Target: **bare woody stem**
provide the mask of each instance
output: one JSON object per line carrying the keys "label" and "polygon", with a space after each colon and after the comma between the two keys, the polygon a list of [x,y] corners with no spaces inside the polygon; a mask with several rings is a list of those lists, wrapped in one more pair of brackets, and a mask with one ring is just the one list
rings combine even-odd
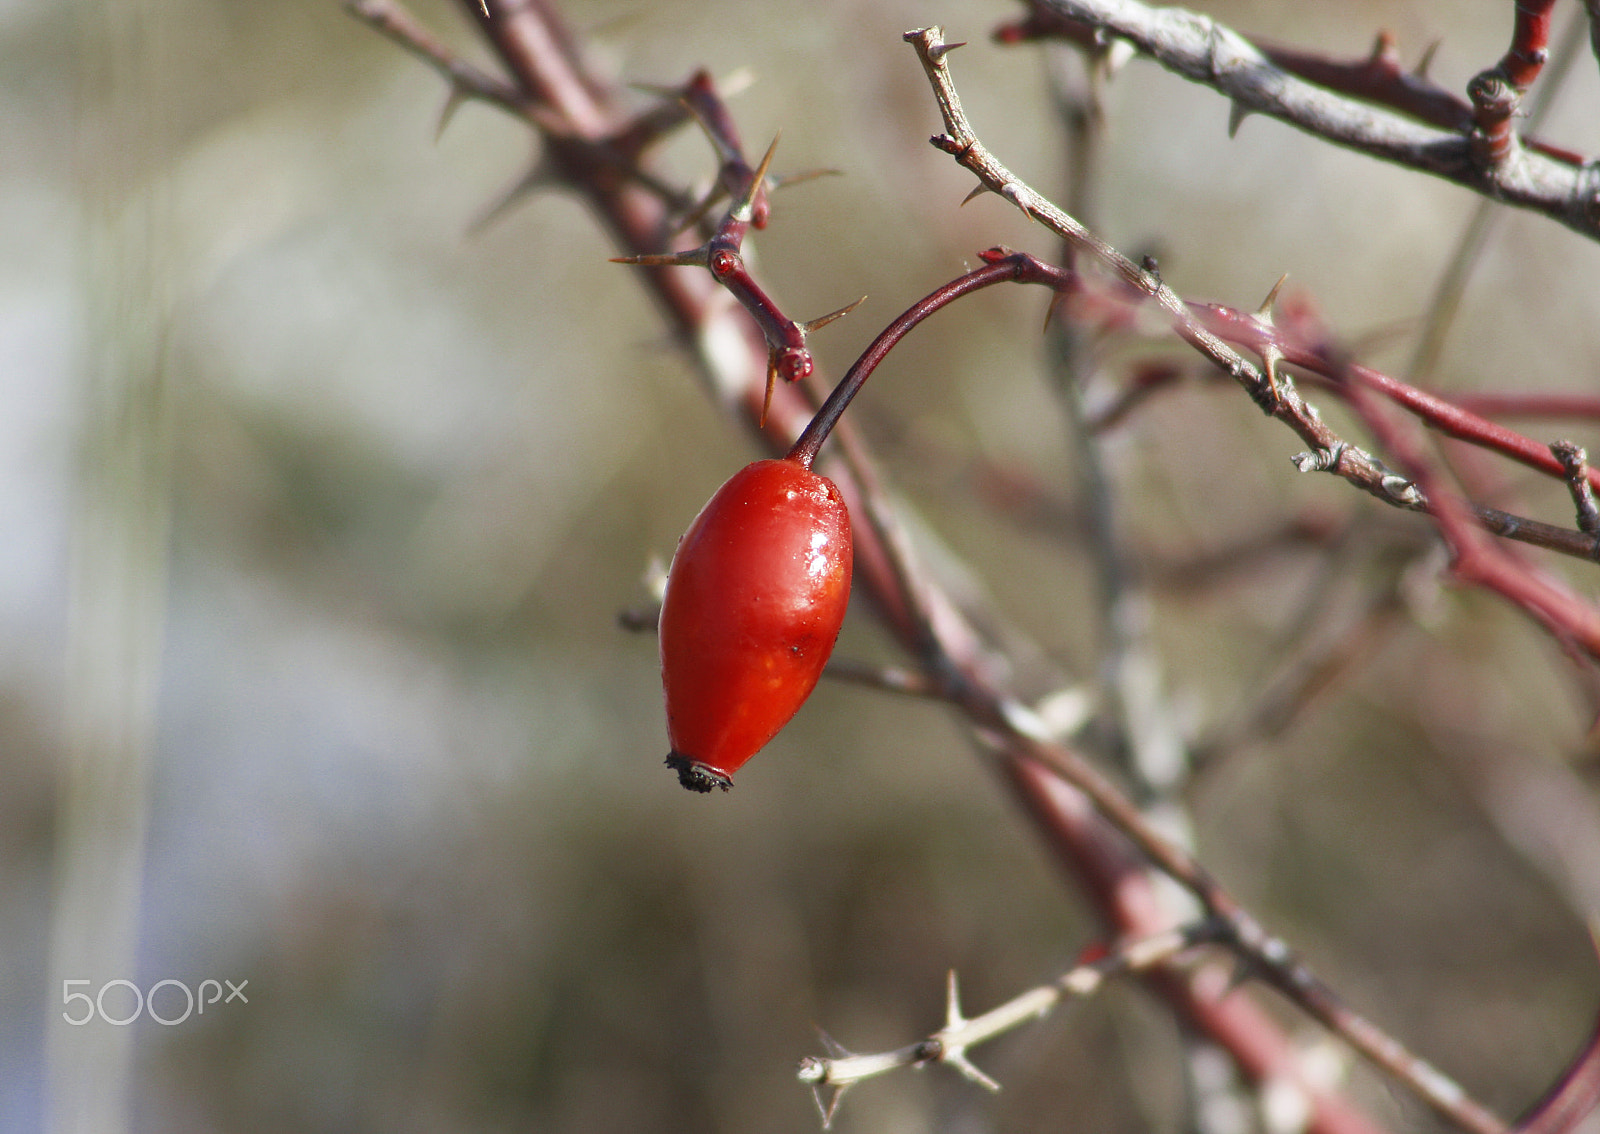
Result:
{"label": "bare woody stem", "polygon": [[[1420,123],[1463,136],[1475,128],[1474,108],[1470,103],[1426,77],[1431,49],[1413,71],[1402,66],[1394,35],[1380,30],[1369,54],[1348,60],[1256,39],[1250,42],[1272,66],[1327,91],[1364,103],[1393,110]],[[994,34],[998,42],[1009,44],[1051,39],[1074,43],[1093,52],[1106,50],[1107,37],[1101,25],[1063,15],[1046,0],[1030,0],[1030,13],[1023,19],[1002,25]],[[1524,136],[1521,144],[1564,165],[1578,167],[1585,161],[1580,154],[1535,138]],[[1240,110],[1233,119],[1236,128],[1245,112]]]}
{"label": "bare woody stem", "polygon": [[[1506,1125],[1437,1070],[1348,1007],[1277,938],[1270,936],[1191,854],[1156,832],[1127,798],[1098,771],[1074,755],[1036,737],[1033,754],[1085,794],[1166,873],[1190,890],[1210,913],[1229,924],[1229,943],[1272,985],[1375,1062],[1402,1080],[1441,1115],[1474,1134],[1500,1134]],[[1002,195],[1076,247],[1112,269],[1122,280],[1155,299],[1170,315],[1175,331],[1236,378],[1268,413],[1284,420],[1304,436],[1332,438],[1331,432],[1299,397],[1285,376],[1261,373],[1202,325],[1184,302],[1149,269],[1140,268],[1021,181],[984,148],[966,118],[948,71],[943,29],[936,26],[909,32],[903,37],[917,50],[949,132],[931,142],[978,175],[984,186]],[[1017,724],[977,688],[957,687],[953,692],[977,724],[1014,730]],[[1447,518],[1461,509],[1452,502]]]}
{"label": "bare woody stem", "polygon": [[751,170],[744,161],[730,122],[708,117],[711,107],[722,108],[710,92],[709,81],[697,78],[689,87],[697,101],[696,114],[704,124],[721,161],[721,175],[735,199],[708,242],[695,249],[674,253],[650,254],[616,258],[614,262],[651,266],[698,266],[706,268],[755,320],[768,346],[768,365],[760,421],[764,425],[778,377],[792,384],[812,375],[815,363],[806,342],[807,334],[853,311],[866,297],[819,318],[801,324],[787,317],[751,274],[742,253],[742,244],[750,228],[763,226],[770,211],[766,193],[767,172],[778,142],[775,137],[757,168]]}
{"label": "bare woody stem", "polygon": [[[1082,963],[1048,983],[1029,989],[979,1016],[967,1018],[961,1010],[955,972],[948,974],[946,1021],[941,1029],[915,1042],[890,1051],[860,1055],[839,1050],[831,1058],[809,1057],[801,1061],[797,1077],[815,1090],[825,1126],[830,1122],[842,1094],[854,1084],[902,1067],[942,1061],[988,1089],[998,1090],[1000,1086],[969,1061],[967,1051],[1028,1023],[1042,1019],[1064,1000],[1091,996],[1114,976],[1147,971],[1219,936],[1221,928],[1215,921],[1204,921],[1127,942],[1097,960]],[[824,1105],[820,1091],[831,1087],[834,1097]]]}
{"label": "bare woody stem", "polygon": [[[1567,483],[1577,474],[1592,490],[1600,485],[1600,472],[1586,465],[1574,475],[1552,447],[1503,426],[1466,407],[1341,356],[1321,341],[1279,328],[1259,312],[1247,312],[1223,305],[1188,301],[1188,307],[1218,338],[1280,364],[1292,364],[1344,400],[1352,400],[1352,387],[1358,385],[1378,393],[1441,434],[1509,458]],[[1471,502],[1467,507],[1483,527],[1495,535],[1591,562],[1600,562],[1600,533],[1556,526]],[[1361,451],[1337,440],[1295,459],[1302,471],[1330,471],[1371,490],[1351,475],[1357,467],[1348,459]],[[1385,502],[1414,511],[1435,512],[1435,503],[1410,480],[1385,472],[1379,484]],[[1132,386],[1124,398],[1094,422],[1098,429],[1107,426],[1162,385],[1176,380],[1182,373],[1170,368],[1158,371]],[[1552,408],[1577,416],[1589,411],[1591,399],[1572,398],[1567,400],[1529,401],[1528,408]],[[1281,395],[1289,387],[1281,372],[1275,382]]]}
{"label": "bare woody stem", "polygon": [[1592,536],[1600,536],[1600,506],[1597,506],[1586,450],[1568,439],[1551,443],[1550,450],[1563,465],[1575,507],[1580,530]]}
{"label": "bare woody stem", "polygon": [[[1027,710],[998,685],[982,639],[918,561],[869,527],[858,535],[858,580],[879,599],[885,622],[941,687],[935,692],[958,701],[1044,841],[1081,884],[1117,932],[1140,937],[1165,931],[1144,864],[1129,853],[1123,834],[1147,848],[1164,842],[1132,806],[1086,807],[1084,794],[1103,805],[1119,797],[1116,789],[1034,725]],[[618,112],[614,92],[584,69],[548,0],[489,0],[485,15],[478,0],[459,1],[497,52],[548,144],[552,178],[583,193],[623,253],[658,253],[669,207],[640,175],[639,146],[617,144],[635,127]],[[697,352],[713,389],[740,405],[753,426],[760,410],[764,346],[747,318],[727,319],[731,306],[712,302],[716,285],[700,274],[651,269],[641,274],[683,343]],[[1295,1076],[1292,1045],[1281,1028],[1247,997],[1210,995],[1159,964],[1149,979],[1175,1010],[1229,1049],[1253,1077]],[[1307,984],[1280,941],[1265,937],[1249,917],[1229,916],[1229,935],[1241,942],[1233,948],[1289,991]],[[1374,1130],[1371,1120],[1335,1092],[1305,1084],[1313,1130],[1351,1134]],[[1410,1066],[1402,1049],[1367,1024],[1346,1021],[1337,1031],[1366,1040],[1359,1044],[1408,1082],[1432,1081],[1427,1065]],[[800,398],[781,388],[764,435],[780,452],[800,430]],[[1190,883],[1210,881],[1185,852],[1151,856]],[[1320,1018],[1343,1015],[1328,990],[1315,984],[1306,995]],[[726,319],[729,336],[709,350],[706,323]],[[1501,1129],[1491,1115],[1485,1122],[1460,1121],[1464,1128],[1485,1133]],[[1240,913],[1213,884],[1208,890],[1215,908]],[[847,493],[857,486],[846,476],[839,481]]]}
{"label": "bare woody stem", "polygon": [[[1552,477],[1565,479],[1568,474],[1564,463],[1553,454],[1550,447],[1496,423],[1457,404],[1354,361],[1332,357],[1323,345],[1306,342],[1301,336],[1285,333],[1257,317],[1221,305],[1193,304],[1193,309],[1218,336],[1258,352],[1275,349],[1282,361],[1318,373],[1336,382],[1347,378],[1358,381],[1395,402],[1443,434],[1491,450]],[[1600,490],[1600,471],[1586,472],[1592,486]]]}
{"label": "bare woody stem", "polygon": [[[1372,405],[1372,391],[1339,353],[1323,346],[1321,368],[1344,386],[1345,396],[1393,452],[1402,454],[1407,475],[1398,475],[1369,454],[1338,437],[1277,368],[1285,353],[1275,343],[1263,351],[1264,371],[1247,361],[1201,322],[1197,314],[1148,267],[1138,266],[1015,176],[981,144],[966,117],[950,76],[942,28],[933,27],[906,33],[904,38],[916,49],[949,131],[930,140],[978,177],[983,187],[996,193],[1116,274],[1126,285],[1156,301],[1167,312],[1175,332],[1236,380],[1264,412],[1286,424],[1315,448],[1294,458],[1301,471],[1331,471],[1388,503],[1433,514],[1455,557],[1458,577],[1493,590],[1522,608],[1555,636],[1600,659],[1600,611],[1560,586],[1514,565],[1508,557],[1487,546],[1468,504],[1450,497],[1409,439],[1383,422]],[[1492,530],[1507,531],[1516,527],[1497,527],[1494,516],[1484,516]],[[1543,460],[1560,466],[1546,450]]]}
{"label": "bare woody stem", "polygon": [[1122,40],[1184,78],[1212,87],[1233,102],[1235,120],[1253,112],[1273,117],[1332,143],[1450,181],[1507,204],[1539,212],[1591,239],[1600,239],[1600,170],[1523,149],[1516,150],[1509,160],[1495,162],[1474,151],[1471,138],[1460,130],[1441,130],[1302,80],[1279,66],[1235,30],[1213,19],[1175,7],[1155,7],[1133,0],[1035,0],[1043,9],[1094,27],[1103,41]]}

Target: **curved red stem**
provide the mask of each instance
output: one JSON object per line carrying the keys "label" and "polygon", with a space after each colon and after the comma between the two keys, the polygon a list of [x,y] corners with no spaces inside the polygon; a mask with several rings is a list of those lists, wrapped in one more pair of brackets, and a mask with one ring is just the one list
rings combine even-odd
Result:
{"label": "curved red stem", "polygon": [[1030,255],[997,248],[980,253],[986,264],[946,283],[903,312],[875,338],[831,392],[786,457],[810,469],[820,448],[843,413],[882,359],[917,325],[954,300],[997,283],[1010,282],[1045,284],[1061,291],[1073,278],[1071,271],[1045,263]]}

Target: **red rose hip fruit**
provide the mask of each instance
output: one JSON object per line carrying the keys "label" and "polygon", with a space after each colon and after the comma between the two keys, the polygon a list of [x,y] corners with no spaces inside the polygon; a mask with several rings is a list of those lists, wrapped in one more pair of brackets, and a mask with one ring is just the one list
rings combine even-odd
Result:
{"label": "red rose hip fruit", "polygon": [[837,639],[848,603],[853,562],[849,514],[838,487],[797,460],[759,460],[734,475],[708,502],[679,542],[669,573],[659,624],[661,661],[671,752],[666,759],[686,789],[702,792],[731,786],[731,776],[791,719],[815,686]]}

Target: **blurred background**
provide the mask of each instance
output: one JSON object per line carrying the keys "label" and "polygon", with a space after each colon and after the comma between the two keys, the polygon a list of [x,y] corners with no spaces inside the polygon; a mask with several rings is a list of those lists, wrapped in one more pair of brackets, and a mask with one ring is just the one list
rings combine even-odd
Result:
{"label": "blurred background", "polygon": [[[540,193],[474,231],[535,155],[528,133],[492,108],[465,106],[436,140],[441,80],[328,1],[123,0],[115,4],[0,1],[0,891],[0,1128],[114,1131],[814,1130],[814,1104],[793,1074],[821,1028],[859,1052],[903,1045],[940,1025],[945,970],[960,970],[969,1012],[981,1011],[1066,968],[1098,930],[942,707],[829,682],[725,797],[689,797],[669,774],[653,640],[617,627],[708,494],[755,452],[746,431],[716,410],[581,206]],[[1536,1097],[1589,1031],[1600,988],[1583,918],[1600,904],[1600,839],[1587,691],[1555,644],[1493,598],[1441,588],[1426,526],[1290,467],[1295,441],[1229,388],[1191,382],[1109,436],[1127,540],[1141,563],[1183,565],[1309,513],[1354,526],[1336,548],[1291,549],[1218,586],[1155,587],[1152,622],[1166,681],[1198,736],[1225,726],[1281,667],[1298,630],[1337,633],[1383,587],[1405,596],[1404,615],[1283,735],[1229,754],[1191,792],[1200,856],[1360,1008],[1509,1117]],[[954,63],[970,114],[989,147],[1045,192],[1065,177],[1043,51],[988,42],[1017,5],[575,1],[563,7],[599,69],[625,82],[679,83],[698,65],[755,80],[731,105],[753,149],[782,128],[779,167],[844,172],[782,193],[758,248],[764,281],[798,318],[871,297],[813,344],[837,375],[887,319],[998,242],[1052,256],[1050,241],[993,197],[957,209],[967,178],[925,143],[939,122],[903,30],[936,21],[971,44]],[[1151,249],[1180,293],[1252,309],[1282,272],[1374,364],[1403,369],[1421,313],[1475,203],[1471,195],[1250,119],[1230,142],[1224,100],[1135,61],[1108,89],[1102,234],[1127,251]],[[1097,650],[1092,571],[1068,517],[1078,496],[1070,430],[1044,373],[1038,296],[990,292],[957,306],[900,348],[852,412],[909,505],[1056,668],[1090,680]],[[849,1095],[840,1130],[1184,1129],[1180,1041],[1166,1012],[1133,988],[1114,988],[974,1054],[1007,1090],[993,1097],[942,1068],[892,1074]],[[1435,380],[1448,389],[1595,391],[1600,367],[1600,249],[1545,219],[1505,214],[1479,263]],[[1506,50],[1510,4],[1227,4],[1206,10],[1243,31],[1352,57],[1388,27],[1409,64],[1439,40],[1431,75],[1453,91]],[[1600,81],[1583,55],[1542,134],[1582,153],[1600,152]],[[1500,505],[1570,525],[1561,486],[1486,462]],[[1357,1068],[1351,1091],[1397,1130],[1430,1123],[1414,1102]],[[489,61],[452,3],[417,0],[412,10],[471,59]],[[852,660],[897,660],[859,603],[838,650]],[[686,129],[662,158],[685,181],[711,170],[705,140]],[[1528,423],[1531,434],[1600,442],[1571,423]],[[1539,560],[1594,595],[1593,569]]]}

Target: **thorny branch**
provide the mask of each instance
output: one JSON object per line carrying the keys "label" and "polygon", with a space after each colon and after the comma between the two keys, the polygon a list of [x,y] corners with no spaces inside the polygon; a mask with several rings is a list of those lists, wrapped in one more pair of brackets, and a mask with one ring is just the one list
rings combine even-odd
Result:
{"label": "thorny branch", "polygon": [[[1330,471],[1389,504],[1433,514],[1454,555],[1457,576],[1495,591],[1527,611],[1559,639],[1600,659],[1600,611],[1549,578],[1529,572],[1486,543],[1473,520],[1501,534],[1529,533],[1530,528],[1516,517],[1470,506],[1448,494],[1409,438],[1401,436],[1381,418],[1371,399],[1377,386],[1392,397],[1401,395],[1401,385],[1354,364],[1323,340],[1309,348],[1271,336],[1252,346],[1265,363],[1260,369],[1237,353],[1147,265],[1138,266],[1017,177],[981,144],[964,112],[950,76],[942,28],[932,27],[906,33],[926,72],[948,131],[930,141],[979,178],[979,190],[993,191],[1081,251],[1111,270],[1122,284],[1154,300],[1166,312],[1174,331],[1240,384],[1264,412],[1289,426],[1312,449],[1293,458],[1301,471]],[[1404,454],[1406,475],[1394,472],[1370,454],[1337,436],[1279,368],[1294,350],[1293,360],[1334,378],[1348,400],[1393,454]],[[1224,323],[1270,326],[1276,287],[1252,320],[1240,320],[1234,312]],[[1560,461],[1546,448],[1526,455],[1528,463],[1564,473]],[[1596,539],[1584,534],[1579,545],[1582,556],[1595,559]],[[1427,396],[1407,388],[1404,398],[1420,405]],[[1501,436],[1498,443],[1521,456],[1522,449]],[[1510,432],[1482,422],[1497,434]],[[1445,421],[1442,407],[1431,408]],[[1542,539],[1558,529],[1538,533]]]}
{"label": "thorny branch", "polygon": [[[1380,30],[1368,55],[1348,60],[1256,39],[1251,41],[1270,63],[1286,72],[1315,85],[1364,103],[1393,110],[1418,122],[1465,134],[1475,128],[1474,107],[1470,102],[1433,82],[1427,74],[1437,42],[1430,47],[1412,71],[1402,65],[1395,36]],[[996,41],[1008,44],[1051,39],[1067,41],[1092,51],[1104,51],[1108,38],[1103,29],[1092,23],[1068,17],[1042,0],[1026,0],[1030,10],[1025,18],[1002,25],[995,33]],[[1582,164],[1581,155],[1524,135],[1522,145],[1568,165]],[[1234,118],[1235,129],[1244,115],[1242,111]]]}
{"label": "thorny branch", "polygon": [[1517,144],[1513,133],[1492,128],[1487,139],[1476,132],[1493,123],[1480,112],[1472,130],[1443,129],[1315,84],[1274,63],[1265,51],[1234,30],[1204,15],[1173,7],[1154,8],[1134,0],[1032,0],[1041,9],[1095,29],[1100,42],[1124,41],[1178,75],[1214,88],[1232,101],[1234,125],[1251,112],[1270,116],[1335,144],[1457,183],[1493,199],[1545,215],[1592,239],[1600,239],[1600,166],[1559,159]]}
{"label": "thorny branch", "polygon": [[[969,1061],[967,1051],[1020,1026],[1046,1017],[1063,999],[1092,996],[1109,978],[1126,973],[1137,973],[1171,961],[1184,952],[1218,937],[1220,926],[1204,921],[1128,942],[1094,960],[1079,964],[1053,981],[1024,992],[976,1018],[967,1018],[962,1011],[955,972],[948,976],[945,1025],[923,1039],[886,1053],[853,1054],[830,1040],[831,1057],[807,1057],[800,1065],[798,1079],[812,1087],[826,1128],[830,1123],[846,1090],[857,1083],[899,1068],[938,1062],[954,1067],[968,1078],[992,1091],[1001,1086]],[[823,1090],[832,1088],[832,1096],[824,1102]]]}
{"label": "thorny branch", "polygon": [[[1188,852],[1168,842],[1107,778],[1056,739],[1042,720],[1002,685],[987,644],[924,567],[874,476],[869,456],[857,451],[850,471],[831,470],[857,516],[857,579],[931,684],[918,688],[956,703],[1045,842],[1083,887],[1119,940],[1157,939],[1171,932],[1171,915],[1156,897],[1150,864],[1185,886],[1201,903],[1219,939],[1248,963],[1250,974],[1267,982],[1414,1090],[1440,1113],[1473,1134],[1501,1134],[1505,1126],[1442,1075],[1346,1006],[1277,939],[1266,932]],[[412,21],[383,18],[399,10],[394,0],[354,0],[351,9],[439,66],[453,86],[499,103],[522,106],[546,145],[545,177],[580,192],[626,256],[674,255],[668,242],[682,198],[665,192],[642,168],[662,108],[630,120],[617,109],[616,94],[588,73],[546,0],[462,0],[463,7],[498,52],[517,98],[429,46]],[[943,140],[966,166],[986,172],[985,183],[1047,223],[1167,310],[1179,333],[1244,385],[1263,409],[1297,429],[1317,460],[1381,498],[1406,504],[1418,493],[1415,485],[1332,435],[1272,364],[1263,372],[1233,351],[1146,267],[1132,265],[1004,171],[967,132],[967,141]],[[1221,984],[1157,960],[1145,977],[1193,1027],[1230,1052],[1250,1077],[1299,1083],[1309,1109],[1308,1129],[1326,1134],[1371,1134],[1373,1123],[1338,1094],[1306,1084],[1295,1068],[1293,1044],[1254,1002]],[[712,388],[756,426],[762,420],[772,343],[728,295],[703,274],[669,272],[663,263],[642,275],[682,342],[698,357]],[[779,386],[760,432],[778,450],[786,449],[810,414],[794,388]],[[944,45],[931,37],[918,45],[931,78],[936,76]],[[936,82],[948,115],[961,115],[953,90]],[[955,1009],[952,1027],[972,1026]]]}
{"label": "thorny branch", "polygon": [[[1268,361],[1274,387],[1281,397],[1288,388],[1281,366],[1292,365],[1300,373],[1348,401],[1350,383],[1358,383],[1384,396],[1442,435],[1503,455],[1540,473],[1568,481],[1571,475],[1551,447],[1499,424],[1461,404],[1418,388],[1350,359],[1328,343],[1326,333],[1318,328],[1297,327],[1288,330],[1275,324],[1270,300],[1255,312],[1245,312],[1224,305],[1186,301],[1188,308],[1217,338],[1229,344],[1243,346]],[[1482,525],[1495,534],[1584,560],[1600,562],[1600,540],[1587,530],[1574,531],[1473,503],[1469,507]],[[1181,377],[1182,371],[1170,365],[1151,365],[1135,376],[1124,396],[1093,419],[1096,428],[1105,428],[1130,411],[1134,405]],[[1349,480],[1354,467],[1344,462],[1351,451],[1347,442],[1337,439],[1294,459],[1301,471],[1330,471]],[[1430,511],[1427,495],[1401,477],[1380,482],[1380,498],[1393,505],[1415,511]],[[1600,486],[1600,472],[1588,468],[1582,475],[1592,487]],[[1305,413],[1320,425],[1315,408],[1305,403]],[[1129,289],[1129,303],[1144,297]],[[1076,289],[1082,294],[1089,285],[1079,284]],[[1358,487],[1371,487],[1353,479]]]}

